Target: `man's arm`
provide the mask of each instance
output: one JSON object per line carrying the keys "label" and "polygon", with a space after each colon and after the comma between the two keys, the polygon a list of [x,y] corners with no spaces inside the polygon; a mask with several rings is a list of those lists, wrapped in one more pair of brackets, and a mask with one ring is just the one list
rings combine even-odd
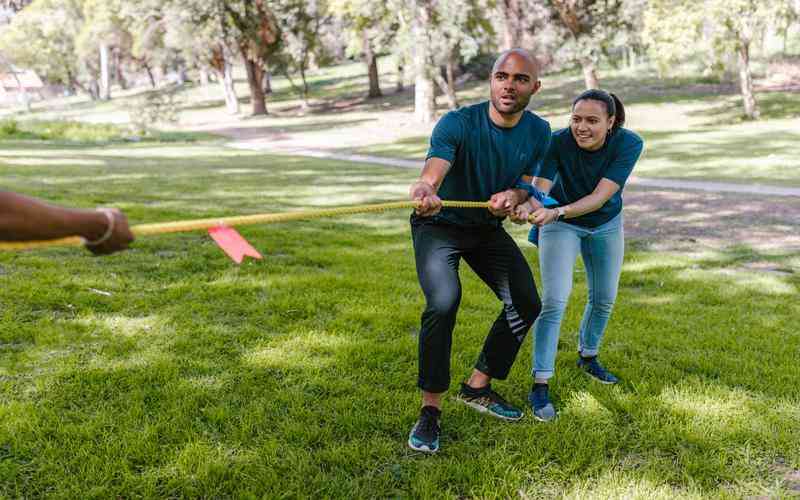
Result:
{"label": "man's arm", "polygon": [[435,157],[430,157],[426,162],[421,174],[419,180],[412,184],[409,190],[409,195],[412,200],[420,202],[420,206],[416,209],[417,214],[424,217],[434,215],[440,211],[442,205],[441,200],[436,194],[445,176],[449,170],[451,165],[447,160]]}
{"label": "man's arm", "polygon": [[37,199],[10,192],[0,192],[0,241],[48,240],[71,236],[80,236],[87,240],[87,248],[95,254],[106,254],[125,249],[134,240],[125,215],[116,209],[92,210],[69,209],[48,204]]}

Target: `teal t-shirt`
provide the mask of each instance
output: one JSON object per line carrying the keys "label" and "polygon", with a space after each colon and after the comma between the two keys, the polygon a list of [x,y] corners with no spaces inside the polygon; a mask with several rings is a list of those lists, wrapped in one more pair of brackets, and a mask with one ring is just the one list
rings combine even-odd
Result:
{"label": "teal t-shirt", "polygon": [[[513,128],[503,128],[494,124],[489,117],[489,101],[448,112],[443,116],[434,129],[430,141],[430,147],[426,158],[436,157],[449,161],[451,165],[437,193],[442,200],[486,201],[494,194],[513,187],[522,175],[534,176],[548,150],[551,134],[549,123],[528,110],[524,111],[520,121]],[[495,217],[486,209],[467,209],[445,208],[432,219],[437,221],[464,226],[500,226],[503,218]]]}
{"label": "teal t-shirt", "polygon": [[599,209],[575,218],[568,219],[564,222],[591,228],[604,224],[620,213],[622,209],[622,191],[643,149],[643,140],[632,131],[622,128],[616,130],[607,139],[603,147],[596,151],[586,151],[578,146],[569,128],[565,128],[553,132],[548,152],[537,175],[555,182],[549,194],[562,205],[570,204],[592,193],[602,178],[608,179],[619,185],[620,189]]}

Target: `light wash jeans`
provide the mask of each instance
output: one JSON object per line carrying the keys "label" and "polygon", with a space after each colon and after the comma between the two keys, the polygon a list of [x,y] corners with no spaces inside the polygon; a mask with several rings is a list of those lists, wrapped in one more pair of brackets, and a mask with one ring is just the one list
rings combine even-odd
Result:
{"label": "light wash jeans", "polygon": [[539,243],[539,256],[543,290],[542,310],[534,325],[533,377],[547,379],[553,376],[561,323],[573,284],[573,270],[578,253],[582,256],[587,277],[588,299],[579,331],[579,352],[585,356],[597,355],[616,298],[624,253],[623,217],[621,213],[614,218],[597,228],[585,228],[564,222],[551,223],[540,228]]}

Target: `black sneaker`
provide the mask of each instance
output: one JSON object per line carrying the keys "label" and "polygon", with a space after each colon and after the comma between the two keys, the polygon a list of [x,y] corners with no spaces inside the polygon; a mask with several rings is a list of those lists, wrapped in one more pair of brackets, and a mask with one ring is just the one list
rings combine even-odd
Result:
{"label": "black sneaker", "polygon": [[578,367],[583,369],[589,376],[604,384],[615,384],[619,382],[618,378],[609,372],[601,365],[597,359],[597,356],[587,357],[579,356],[577,364]]}
{"label": "black sneaker", "polygon": [[441,415],[441,411],[433,406],[424,406],[421,410],[419,418],[409,434],[408,445],[412,450],[428,453],[436,453],[439,449],[439,438],[441,430],[439,424],[439,419]]}
{"label": "black sneaker", "polygon": [[457,400],[462,402],[482,413],[486,413],[495,417],[508,421],[519,421],[525,414],[519,409],[512,406],[508,403],[499,394],[492,390],[490,384],[483,388],[477,389],[472,388],[465,383],[461,383],[461,389],[456,397]]}

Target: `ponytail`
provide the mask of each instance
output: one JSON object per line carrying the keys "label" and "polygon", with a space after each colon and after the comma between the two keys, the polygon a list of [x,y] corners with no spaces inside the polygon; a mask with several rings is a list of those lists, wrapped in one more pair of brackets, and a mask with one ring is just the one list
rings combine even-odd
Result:
{"label": "ponytail", "polygon": [[625,122],[625,110],[622,101],[614,94],[598,89],[592,89],[582,92],[573,102],[573,108],[580,101],[589,99],[599,101],[604,103],[609,117],[614,115],[614,123],[611,130],[613,132],[622,127]]}

